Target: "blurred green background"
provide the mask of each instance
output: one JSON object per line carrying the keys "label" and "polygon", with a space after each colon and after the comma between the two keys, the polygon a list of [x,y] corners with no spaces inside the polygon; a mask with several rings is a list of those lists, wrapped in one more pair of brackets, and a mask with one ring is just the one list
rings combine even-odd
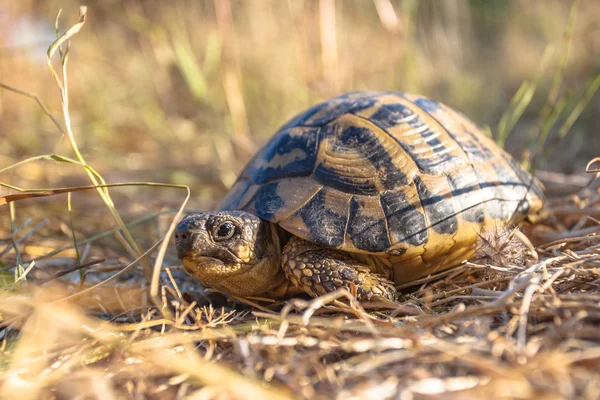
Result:
{"label": "blurred green background", "polygon": [[[549,130],[549,144],[600,71],[600,0],[583,0],[578,4],[571,34],[567,28],[572,2],[564,0],[443,0],[177,0],[171,1],[107,0],[88,2],[88,21],[72,43],[69,64],[71,114],[75,135],[85,159],[109,181],[156,181],[189,184],[193,191],[192,207],[211,208],[224,194],[250,156],[284,121],[318,101],[352,90],[392,90],[417,92],[449,104],[494,133],[512,98],[525,80],[537,88],[506,146],[519,158],[529,140],[543,130],[539,119],[547,103],[558,113],[555,127]],[[0,0],[0,82],[37,94],[55,115],[61,116],[59,92],[46,64],[45,51],[55,37],[54,20],[61,7],[63,28],[76,22],[79,1]],[[0,89],[0,168],[35,155],[53,153],[73,156],[66,141],[33,101]],[[581,172],[587,161],[598,154],[600,100],[595,96],[551,155],[542,168],[568,173]],[[29,188],[88,184],[87,176],[77,167],[38,161],[1,176],[2,181]],[[141,192],[162,204],[180,204],[169,192]]]}

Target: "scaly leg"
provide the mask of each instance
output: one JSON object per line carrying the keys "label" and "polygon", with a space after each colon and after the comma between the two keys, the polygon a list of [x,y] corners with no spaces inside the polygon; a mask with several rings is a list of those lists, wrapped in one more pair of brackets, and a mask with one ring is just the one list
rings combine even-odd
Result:
{"label": "scaly leg", "polygon": [[382,276],[372,271],[367,265],[363,264],[340,251],[329,249],[293,236],[285,246],[282,253],[282,267],[288,279],[297,287],[314,297],[328,293],[340,288],[345,288],[350,291],[351,284],[356,286],[358,300],[369,300],[375,297],[381,297],[392,301],[396,299],[397,293],[393,283]]}

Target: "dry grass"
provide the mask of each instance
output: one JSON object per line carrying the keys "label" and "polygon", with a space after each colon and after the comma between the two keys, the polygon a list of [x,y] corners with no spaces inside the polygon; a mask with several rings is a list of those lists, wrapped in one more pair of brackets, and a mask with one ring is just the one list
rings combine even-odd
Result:
{"label": "dry grass", "polygon": [[[550,143],[598,72],[596,55],[600,50],[598,19],[600,4],[594,0],[580,0],[571,36],[564,40],[571,6],[569,0],[451,1],[424,0],[388,1],[351,0],[323,1],[316,0],[200,1],[147,2],[130,0],[89,2],[90,19],[71,54],[73,74],[69,84],[72,121],[80,145],[101,174],[111,181],[158,181],[189,185],[194,193],[192,207],[209,208],[225,195],[229,185],[256,148],[289,118],[316,102],[352,90],[409,90],[445,102],[503,137],[512,123],[501,118],[524,81],[536,89],[506,143],[513,154],[521,155],[523,145],[538,133],[540,113],[550,98],[549,117],[563,109],[548,139]],[[53,39],[54,21],[58,8],[64,8],[63,20],[74,21],[79,3],[72,0],[0,2],[0,81],[38,95],[54,114],[61,108],[60,99],[45,62],[44,51]],[[68,153],[67,140],[58,140],[52,123],[26,99],[0,90],[1,164],[5,166],[37,154]],[[570,131],[569,138],[542,168],[565,173],[580,172],[600,144],[594,132],[599,104],[596,96]],[[73,170],[45,163],[11,173],[21,187],[51,187],[79,185],[86,181]],[[569,51],[560,86],[551,92],[568,43]],[[142,189],[130,192],[150,202],[153,197]],[[328,3],[334,4],[335,13],[327,12]]]}
{"label": "dry grass", "polygon": [[[372,398],[600,398],[600,341],[598,336],[600,293],[600,191],[597,180],[585,185],[585,174],[543,173],[549,194],[555,193],[540,221],[523,229],[533,246],[520,233],[485,231],[478,257],[458,268],[401,288],[400,304],[357,303],[345,292],[313,300],[297,299],[287,302],[226,297],[204,288],[184,274],[171,252],[158,251],[185,202],[172,185],[128,184],[101,185],[122,180],[159,180],[191,184],[198,196],[192,206],[204,208],[216,201],[255,146],[290,115],[321,98],[352,88],[412,89],[439,98],[480,119],[500,120],[500,140],[516,146],[540,139],[555,146],[533,151],[534,162],[566,142],[568,149],[559,153],[570,161],[598,155],[578,151],[578,139],[593,149],[594,96],[598,82],[590,50],[599,44],[593,40],[595,1],[583,1],[570,8],[559,1],[546,3],[516,2],[497,7],[483,2],[387,2],[365,3],[324,0],[317,2],[199,2],[193,6],[177,1],[173,7],[134,2],[92,6],[94,45],[67,47],[67,36],[53,47],[61,98],[43,95],[57,86],[27,54],[0,59],[0,82],[40,95],[42,104],[50,104],[42,116],[62,110],[63,120],[40,119],[31,100],[0,89],[0,113],[4,130],[0,201],[10,201],[0,231],[0,364],[0,396],[8,398]],[[11,18],[39,17],[56,10],[34,9],[31,2],[8,5]],[[541,73],[533,73],[548,42],[562,48]],[[76,159],[55,155],[41,168],[42,156],[7,170],[8,166],[40,154],[72,152]],[[70,76],[65,73],[68,53],[77,57]],[[74,192],[91,181],[105,207],[92,190]],[[57,145],[55,131],[57,125],[67,139]],[[560,156],[553,156],[551,168],[560,171]],[[597,174],[597,160],[587,165],[589,174]],[[50,187],[16,194],[22,187]],[[67,186],[68,198],[54,188]],[[504,33],[486,36],[482,28]],[[566,23],[575,11],[578,23]],[[120,59],[118,69],[106,62]]]}
{"label": "dry grass", "polygon": [[[422,396],[520,398],[597,398],[600,394],[600,341],[598,337],[600,290],[600,226],[582,212],[554,214],[552,209],[566,207],[584,209],[600,204],[600,193],[596,185],[569,200],[554,201],[549,208],[551,224],[536,224],[529,233],[531,238],[545,237],[550,242],[538,244],[539,261],[523,266],[509,264],[485,265],[471,263],[405,289],[397,307],[382,304],[345,302],[333,296],[312,300],[293,300],[286,304],[254,299],[228,299],[200,287],[177,268],[167,269],[160,292],[169,314],[149,303],[141,272],[134,269],[114,283],[77,297],[76,301],[62,300],[81,291],[77,275],[67,275],[67,279],[48,281],[48,275],[64,267],[40,261],[30,272],[3,292],[0,307],[3,323],[3,395],[22,398],[86,396],[108,398],[128,397],[207,398],[350,398]],[[86,267],[86,286],[120,271],[117,259]]]}

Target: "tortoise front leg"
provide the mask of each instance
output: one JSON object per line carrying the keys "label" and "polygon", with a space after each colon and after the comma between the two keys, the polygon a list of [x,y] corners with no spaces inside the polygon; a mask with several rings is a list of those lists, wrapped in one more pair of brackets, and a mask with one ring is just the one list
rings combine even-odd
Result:
{"label": "tortoise front leg", "polygon": [[393,283],[382,276],[374,272],[366,265],[341,252],[323,247],[293,236],[285,246],[282,253],[282,269],[289,280],[297,287],[314,297],[326,294],[340,288],[346,288],[349,292],[352,283],[356,288],[358,300],[369,300],[375,297],[382,297],[392,301],[396,299],[397,293]]}

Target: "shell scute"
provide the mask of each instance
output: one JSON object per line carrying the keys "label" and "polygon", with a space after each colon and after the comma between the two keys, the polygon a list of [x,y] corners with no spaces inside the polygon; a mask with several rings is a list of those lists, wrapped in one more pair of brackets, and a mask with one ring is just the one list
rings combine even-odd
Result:
{"label": "shell scute", "polygon": [[347,233],[349,239],[354,246],[360,250],[383,252],[387,250],[391,244],[387,225],[387,221],[378,197],[370,196],[360,196],[356,195],[352,197],[350,205],[350,210]]}
{"label": "shell scute", "polygon": [[485,208],[482,195],[481,196],[479,182],[475,173],[471,170],[459,171],[452,175],[447,175],[448,182],[455,204],[456,213],[468,222],[483,223],[485,219]]}
{"label": "shell scute", "polygon": [[457,217],[457,213],[455,209],[451,191],[445,176],[426,176],[415,178],[416,189],[421,203],[428,218],[428,224],[437,234],[452,234],[456,232],[458,226]]}
{"label": "shell scute", "polygon": [[297,210],[287,219],[279,223],[283,228],[297,235],[327,246],[335,247],[339,247],[343,245],[345,238],[346,227],[348,219],[349,203],[352,196],[330,189],[322,188],[302,207]]}
{"label": "shell scute", "polygon": [[382,190],[386,190],[409,183],[406,175],[402,170],[402,166],[395,165],[398,147],[384,135],[374,130],[362,121],[348,117],[335,121],[323,130],[324,134],[319,151],[318,161],[315,170],[315,179],[321,183],[347,193],[366,195],[378,195]]}
{"label": "shell scute", "polygon": [[399,188],[393,191],[386,191],[380,196],[381,205],[388,223],[388,227],[392,243],[406,243],[410,245],[417,246],[422,245],[427,242],[428,236],[428,227],[423,208],[419,200],[414,184],[413,183],[407,187]]}
{"label": "shell scute", "polygon": [[251,161],[242,173],[242,177],[246,178],[256,184],[259,184],[283,178],[287,178],[295,176],[307,176],[311,174],[316,160],[316,148],[318,143],[319,129],[315,128],[297,127],[292,127],[278,132]]}

